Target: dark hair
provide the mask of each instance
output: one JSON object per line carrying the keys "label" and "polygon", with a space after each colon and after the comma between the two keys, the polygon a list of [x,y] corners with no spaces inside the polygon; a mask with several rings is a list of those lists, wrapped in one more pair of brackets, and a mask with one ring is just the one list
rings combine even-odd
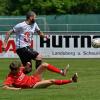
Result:
{"label": "dark hair", "polygon": [[26,15],[26,19],[29,19],[29,17],[34,16],[36,16],[36,13],[33,11],[28,11]]}
{"label": "dark hair", "polygon": [[21,63],[17,61],[12,62],[9,66],[9,67],[11,70],[15,70],[18,69],[21,65]]}

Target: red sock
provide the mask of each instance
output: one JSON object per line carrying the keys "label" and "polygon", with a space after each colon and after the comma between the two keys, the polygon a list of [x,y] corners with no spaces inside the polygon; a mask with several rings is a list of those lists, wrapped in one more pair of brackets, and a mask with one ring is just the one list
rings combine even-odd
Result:
{"label": "red sock", "polygon": [[55,82],[53,82],[57,85],[60,85],[67,84],[72,82],[72,80],[55,80]]}
{"label": "red sock", "polygon": [[49,63],[47,69],[53,72],[60,73],[61,73],[61,70],[58,68],[57,68],[54,66],[50,64]]}

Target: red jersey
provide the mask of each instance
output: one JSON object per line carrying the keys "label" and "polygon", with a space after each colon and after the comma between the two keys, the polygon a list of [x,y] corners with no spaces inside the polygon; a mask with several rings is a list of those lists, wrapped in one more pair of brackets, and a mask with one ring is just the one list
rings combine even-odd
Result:
{"label": "red jersey", "polygon": [[24,67],[20,67],[20,68],[19,72],[15,75],[14,75],[10,72],[7,77],[5,81],[4,80],[4,85],[12,86],[16,87],[25,88],[31,88],[37,83],[35,82],[39,82],[40,79],[38,77],[25,75],[23,71],[24,71]]}

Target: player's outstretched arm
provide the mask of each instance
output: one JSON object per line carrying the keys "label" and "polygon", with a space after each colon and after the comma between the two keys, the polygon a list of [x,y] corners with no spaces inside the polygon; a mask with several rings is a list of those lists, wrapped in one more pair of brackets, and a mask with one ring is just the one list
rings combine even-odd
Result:
{"label": "player's outstretched arm", "polygon": [[6,34],[3,45],[3,47],[1,48],[5,49],[9,38],[12,33],[14,32],[12,28],[11,30],[9,30]]}
{"label": "player's outstretched arm", "polygon": [[5,85],[4,84],[3,89],[10,90],[20,90],[21,88],[10,87],[10,86]]}
{"label": "player's outstretched arm", "polygon": [[37,31],[38,35],[42,38],[44,38],[49,39],[49,35],[45,35],[43,32],[39,31]]}
{"label": "player's outstretched arm", "polygon": [[44,38],[45,34],[44,36],[44,33],[39,30],[37,30],[37,32],[39,36]]}
{"label": "player's outstretched arm", "polygon": [[11,30],[9,30],[6,34],[4,42],[6,42],[6,44],[11,34],[14,32],[12,28]]}

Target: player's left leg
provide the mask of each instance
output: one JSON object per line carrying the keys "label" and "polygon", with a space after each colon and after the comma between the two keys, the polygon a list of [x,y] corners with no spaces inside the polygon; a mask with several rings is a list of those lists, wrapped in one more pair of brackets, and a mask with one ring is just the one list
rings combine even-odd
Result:
{"label": "player's left leg", "polygon": [[[24,48],[17,49],[16,51],[19,56],[22,63],[25,68],[25,74],[26,74],[32,71],[32,67],[31,58],[31,51],[30,53],[27,47],[22,47]],[[27,66],[27,62],[30,62],[30,66]]]}
{"label": "player's left leg", "polygon": [[49,71],[55,72],[61,74],[61,75],[66,76],[66,72],[67,74],[69,67],[69,63],[67,66],[66,65],[64,69],[60,69],[54,66],[55,65],[47,64],[46,67]]}
{"label": "player's left leg", "polygon": [[52,85],[62,85],[74,82],[71,80],[59,80],[51,79],[49,80],[44,80],[36,83],[33,87],[34,88],[46,88]]}

